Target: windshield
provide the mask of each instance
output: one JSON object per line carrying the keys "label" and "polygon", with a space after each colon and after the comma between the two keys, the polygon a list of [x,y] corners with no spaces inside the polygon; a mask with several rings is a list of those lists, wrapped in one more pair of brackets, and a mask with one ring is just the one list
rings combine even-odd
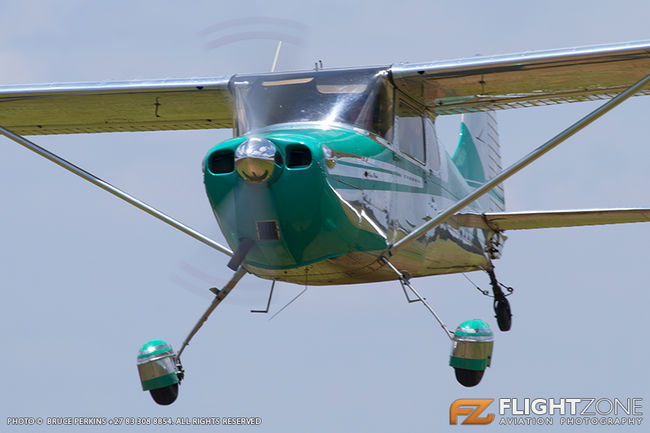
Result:
{"label": "windshield", "polygon": [[321,122],[349,124],[379,135],[390,140],[393,117],[393,100],[391,88],[384,69],[357,69],[351,70],[316,71],[301,73],[234,76],[230,84],[236,106],[236,122],[239,135],[274,124],[289,122]]}

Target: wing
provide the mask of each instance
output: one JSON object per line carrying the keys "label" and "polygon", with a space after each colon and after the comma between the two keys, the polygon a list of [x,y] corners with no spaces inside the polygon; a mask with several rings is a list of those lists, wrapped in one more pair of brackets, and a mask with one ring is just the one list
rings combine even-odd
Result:
{"label": "wing", "polygon": [[28,135],[105,132],[220,128],[232,128],[233,116],[228,88],[228,77],[178,80],[159,80],[58,84],[23,86],[0,86],[0,125],[20,135]]}
{"label": "wing", "polygon": [[572,210],[529,212],[509,212],[478,214],[462,213],[454,216],[453,221],[462,226],[489,229],[495,231],[530,229],[612,224],[642,222],[650,222],[650,208],[635,208],[633,209],[608,209],[586,210]]}
{"label": "wing", "polygon": [[[436,114],[448,114],[569,102],[607,98],[629,86],[650,72],[650,41],[632,43],[467,59],[419,64],[394,65],[389,69],[395,85],[403,92],[420,101]],[[228,89],[228,77],[179,80],[157,80],[18,86],[0,86],[0,125],[21,135],[218,128],[232,128],[232,106]]]}
{"label": "wing", "polygon": [[[524,107],[609,98],[635,83],[650,73],[650,41],[628,43],[526,53],[415,64],[401,64],[390,67],[393,81],[400,90],[423,104],[436,114],[453,114],[500,109]],[[650,95],[650,89],[645,89],[641,93]]]}

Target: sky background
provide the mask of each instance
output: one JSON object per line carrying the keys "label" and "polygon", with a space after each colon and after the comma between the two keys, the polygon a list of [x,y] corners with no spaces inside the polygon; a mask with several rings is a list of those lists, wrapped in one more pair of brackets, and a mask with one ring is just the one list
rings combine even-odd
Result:
{"label": "sky background", "polygon": [[[469,390],[458,385],[448,364],[449,342],[431,316],[419,304],[407,304],[397,283],[312,288],[274,320],[247,311],[264,306],[270,284],[248,274],[202,329],[182,358],[188,374],[175,405],[160,408],[141,390],[136,367],[137,349],[150,338],[164,338],[177,348],[212,299],[208,288],[228,281],[227,258],[2,137],[0,141],[0,355],[4,389],[0,397],[0,426],[8,416],[173,416],[258,416],[264,424],[249,430],[296,432],[424,432],[469,429],[449,426],[449,405],[458,398],[543,397],[640,397],[650,418],[647,324],[650,224],[511,232],[496,270],[499,279],[516,290],[510,299],[514,315],[511,333],[497,332],[492,365],[479,386]],[[286,45],[280,55],[279,70],[309,69],[320,58],[326,67],[362,66],[447,59],[648,39],[648,1],[492,1],[309,2],[301,1],[179,2],[4,1],[0,18],[0,80],[1,84],[228,76],[234,73],[268,71],[277,43],[266,40],[244,41],[209,49],[210,42],[227,35],[266,30],[286,32],[302,41],[301,45]],[[649,97],[629,101],[505,183],[508,211],[650,206],[650,154]],[[37,137],[33,140],[217,240],[222,239],[203,190],[201,163],[209,148],[230,136],[230,130]],[[498,112],[504,163],[511,163],[596,107],[599,102]],[[485,318],[496,330],[490,299],[482,296],[460,275],[421,278],[413,281],[450,327],[473,317]],[[259,16],[292,19],[307,27],[296,30],[252,24],[201,32],[227,20]],[[451,152],[457,139],[458,116],[439,119],[440,136]],[[271,309],[276,312],[303,288],[280,282]],[[482,288],[489,284],[483,272],[469,275]],[[611,431],[611,427],[588,427],[571,431]],[[492,424],[480,431],[501,431],[509,428]],[[645,431],[649,418],[643,426],[619,431]]]}

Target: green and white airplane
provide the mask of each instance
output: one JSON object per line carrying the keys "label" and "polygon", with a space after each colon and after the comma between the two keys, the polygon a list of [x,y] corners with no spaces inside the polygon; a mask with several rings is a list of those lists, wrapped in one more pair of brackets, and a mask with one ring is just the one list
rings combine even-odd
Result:
{"label": "green and white airplane", "polygon": [[[452,333],[411,283],[414,277],[482,270],[489,274],[497,322],[502,332],[511,328],[511,310],[506,296],[513,291],[496,280],[493,260],[500,258],[505,238],[504,231],[513,230],[650,221],[650,209],[607,209],[506,213],[502,182],[631,96],[650,93],[650,41],[415,64],[402,64],[380,67],[272,73],[215,78],[11,86],[0,87],[0,133],[229,257],[233,276],[223,288],[213,290],[215,298],[176,353],[163,339],[145,342],[137,359],[143,390],[149,390],[157,403],[165,405],[175,401],[184,372],[179,357],[204,322],[247,272],[272,282],[266,312],[277,280],[304,285],[336,285],[398,280],[409,302],[421,302],[439,323],[453,344],[450,364],[462,386],[477,386],[491,360],[493,334],[486,322],[476,319],[464,322]],[[228,246],[218,243],[30,141],[26,135],[194,129],[232,128],[234,137],[216,145],[204,158],[203,171],[207,196]],[[594,100],[608,101],[509,167],[503,169],[495,110]],[[436,116],[462,114],[460,142],[451,158],[438,143],[435,127]]]}

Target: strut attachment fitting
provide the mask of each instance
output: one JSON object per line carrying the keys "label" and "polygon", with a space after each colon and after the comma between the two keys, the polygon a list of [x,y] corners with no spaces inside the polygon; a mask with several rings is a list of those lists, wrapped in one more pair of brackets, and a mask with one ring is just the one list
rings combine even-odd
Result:
{"label": "strut attachment fitting", "polygon": [[415,295],[417,299],[412,300],[407,296],[407,300],[410,302],[415,302],[419,301],[426,307],[440,325],[450,340],[454,341],[454,334],[449,330],[441,319],[434,310],[429,304],[424,297],[421,296],[410,283],[410,277],[407,273],[403,273],[397,270],[390,262],[386,257],[381,257],[381,261],[389,267],[394,272],[395,272],[399,279],[403,289],[404,289],[405,285]]}
{"label": "strut attachment fitting", "polygon": [[[486,271],[488,273],[494,297],[493,306],[498,325],[500,330],[505,332],[511,330],[512,318],[510,304],[505,295],[501,289],[501,284],[497,281],[493,268]],[[507,290],[512,294],[513,289],[507,286]]]}

